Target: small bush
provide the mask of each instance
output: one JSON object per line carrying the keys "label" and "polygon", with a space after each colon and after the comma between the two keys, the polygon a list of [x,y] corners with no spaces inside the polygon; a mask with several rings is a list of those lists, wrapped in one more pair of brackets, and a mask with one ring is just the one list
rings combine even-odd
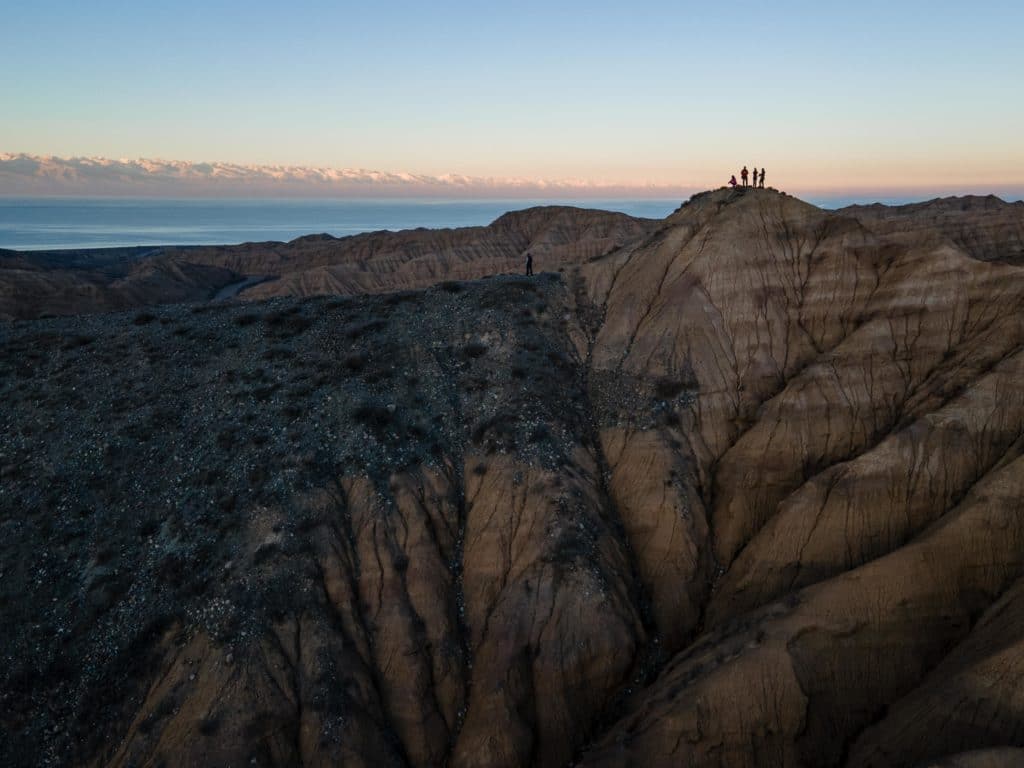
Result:
{"label": "small bush", "polygon": [[471,341],[463,347],[463,351],[466,356],[474,359],[482,357],[487,352],[488,348],[486,345],[479,341]]}
{"label": "small bush", "polygon": [[271,558],[274,555],[280,551],[279,545],[274,542],[259,545],[254,555],[253,560],[254,565],[259,565]]}
{"label": "small bush", "polygon": [[350,327],[346,331],[346,336],[350,339],[357,339],[367,334],[383,329],[387,325],[384,320],[377,318],[372,318],[365,321],[357,323]]}
{"label": "small bush", "polygon": [[175,587],[180,587],[184,582],[186,574],[188,569],[185,561],[180,555],[174,554],[170,554],[163,558],[157,568],[157,573],[161,581]]}
{"label": "small bush", "polygon": [[500,411],[493,416],[478,423],[471,432],[471,441],[477,445],[485,445],[487,449],[492,451],[500,447],[514,448],[516,443],[515,430],[518,419],[517,414],[511,411]]}
{"label": "small bush", "polygon": [[381,429],[389,425],[393,419],[393,414],[386,406],[376,401],[368,400],[357,405],[352,414],[354,419],[358,422],[367,426]]}
{"label": "small bush", "polygon": [[362,370],[367,362],[365,356],[361,354],[353,354],[345,357],[344,364],[345,368],[352,372],[356,373]]}
{"label": "small bush", "polygon": [[657,395],[661,398],[666,399],[670,399],[675,397],[682,393],[687,387],[687,383],[679,379],[668,377],[661,377],[655,384],[655,390]]}
{"label": "small bush", "polygon": [[219,730],[221,722],[219,716],[214,715],[210,715],[200,719],[198,729],[203,736],[210,736],[214,734]]}
{"label": "small bush", "polygon": [[287,338],[299,335],[313,325],[313,319],[303,314],[300,306],[293,306],[289,308],[271,313],[264,318],[267,328],[278,337]]}
{"label": "small bush", "polygon": [[287,348],[278,346],[275,346],[268,349],[263,353],[262,358],[266,360],[281,360],[293,358],[295,356],[295,352]]}
{"label": "small bush", "polygon": [[80,334],[76,334],[65,338],[61,346],[61,350],[72,350],[87,346],[91,344],[95,341],[94,337]]}
{"label": "small bush", "polygon": [[262,489],[269,479],[269,474],[265,466],[255,466],[247,473],[247,479],[251,488],[255,490]]}
{"label": "small bush", "polygon": [[533,444],[541,442],[550,437],[550,429],[545,425],[541,424],[534,428],[529,435],[528,442]]}
{"label": "small bush", "polygon": [[229,427],[220,431],[217,436],[216,441],[219,448],[223,451],[228,451],[236,444],[238,428],[236,427]]}
{"label": "small bush", "polygon": [[392,293],[386,297],[385,302],[388,306],[396,306],[402,303],[415,301],[417,297],[416,293],[412,291],[401,291],[403,292]]}
{"label": "small bush", "polygon": [[257,389],[252,390],[252,397],[257,400],[264,401],[270,398],[281,386],[275,382],[268,385],[256,388]]}

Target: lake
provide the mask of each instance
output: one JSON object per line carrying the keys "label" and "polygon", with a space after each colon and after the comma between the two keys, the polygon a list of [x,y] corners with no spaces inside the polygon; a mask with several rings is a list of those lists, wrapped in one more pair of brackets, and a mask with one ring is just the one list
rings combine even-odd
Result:
{"label": "lake", "polygon": [[618,211],[640,217],[663,218],[681,205],[681,200],[471,200],[295,200],[48,198],[0,198],[0,248],[27,250],[101,248],[148,245],[232,244],[255,241],[288,241],[305,234],[326,233],[339,237],[368,231],[475,226],[488,224],[506,211],[547,204],[572,205]]}
{"label": "lake", "polygon": [[[386,199],[251,199],[57,198],[0,198],[0,248],[23,250],[45,250],[167,245],[233,244],[256,241],[288,241],[307,234],[326,233],[339,237],[369,231],[476,226],[489,224],[504,212],[540,205],[570,205],[616,211],[639,217],[664,218],[684,201],[678,199],[488,200]],[[825,208],[878,201],[898,205],[923,198],[811,197],[808,201]]]}

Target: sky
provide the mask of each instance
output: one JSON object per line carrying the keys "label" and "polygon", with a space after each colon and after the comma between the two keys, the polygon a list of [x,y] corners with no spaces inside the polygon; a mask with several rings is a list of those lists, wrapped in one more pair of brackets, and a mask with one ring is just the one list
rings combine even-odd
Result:
{"label": "sky", "polygon": [[767,167],[769,183],[796,192],[1024,192],[1023,2],[1014,1],[870,0],[854,3],[792,2],[532,2],[229,2],[180,0],[172,3],[5,0],[0,35],[0,153],[359,169],[486,178],[572,180],[618,186],[718,187],[743,165]]}

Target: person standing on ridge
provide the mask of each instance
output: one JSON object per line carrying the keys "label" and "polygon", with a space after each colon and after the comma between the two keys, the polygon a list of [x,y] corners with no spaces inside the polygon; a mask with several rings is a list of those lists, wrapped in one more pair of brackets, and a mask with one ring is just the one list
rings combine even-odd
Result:
{"label": "person standing on ridge", "polygon": [[526,257],[526,276],[533,276],[533,260],[531,252],[527,252]]}
{"label": "person standing on ridge", "polygon": [[741,171],[741,178],[743,187],[748,187],[748,178],[749,174],[748,170],[746,166],[744,166]]}
{"label": "person standing on ridge", "polygon": [[762,166],[761,172],[760,170],[759,188],[764,188],[765,174],[765,170]]}

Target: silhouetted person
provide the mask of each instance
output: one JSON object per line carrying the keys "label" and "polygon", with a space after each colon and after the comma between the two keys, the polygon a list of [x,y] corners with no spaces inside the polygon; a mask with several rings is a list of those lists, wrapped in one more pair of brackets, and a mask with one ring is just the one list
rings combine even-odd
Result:
{"label": "silhouetted person", "polygon": [[730,179],[729,184],[732,187],[736,187],[738,182],[737,181],[735,174],[733,174]]}
{"label": "silhouetted person", "polygon": [[526,276],[533,276],[533,261],[532,254],[528,252],[526,256]]}
{"label": "silhouetted person", "polygon": [[742,186],[747,187],[748,183],[749,172],[746,166],[744,166],[741,171]]}
{"label": "silhouetted person", "polygon": [[759,183],[758,186],[763,189],[764,188],[765,174],[765,170],[762,166],[760,173]]}

